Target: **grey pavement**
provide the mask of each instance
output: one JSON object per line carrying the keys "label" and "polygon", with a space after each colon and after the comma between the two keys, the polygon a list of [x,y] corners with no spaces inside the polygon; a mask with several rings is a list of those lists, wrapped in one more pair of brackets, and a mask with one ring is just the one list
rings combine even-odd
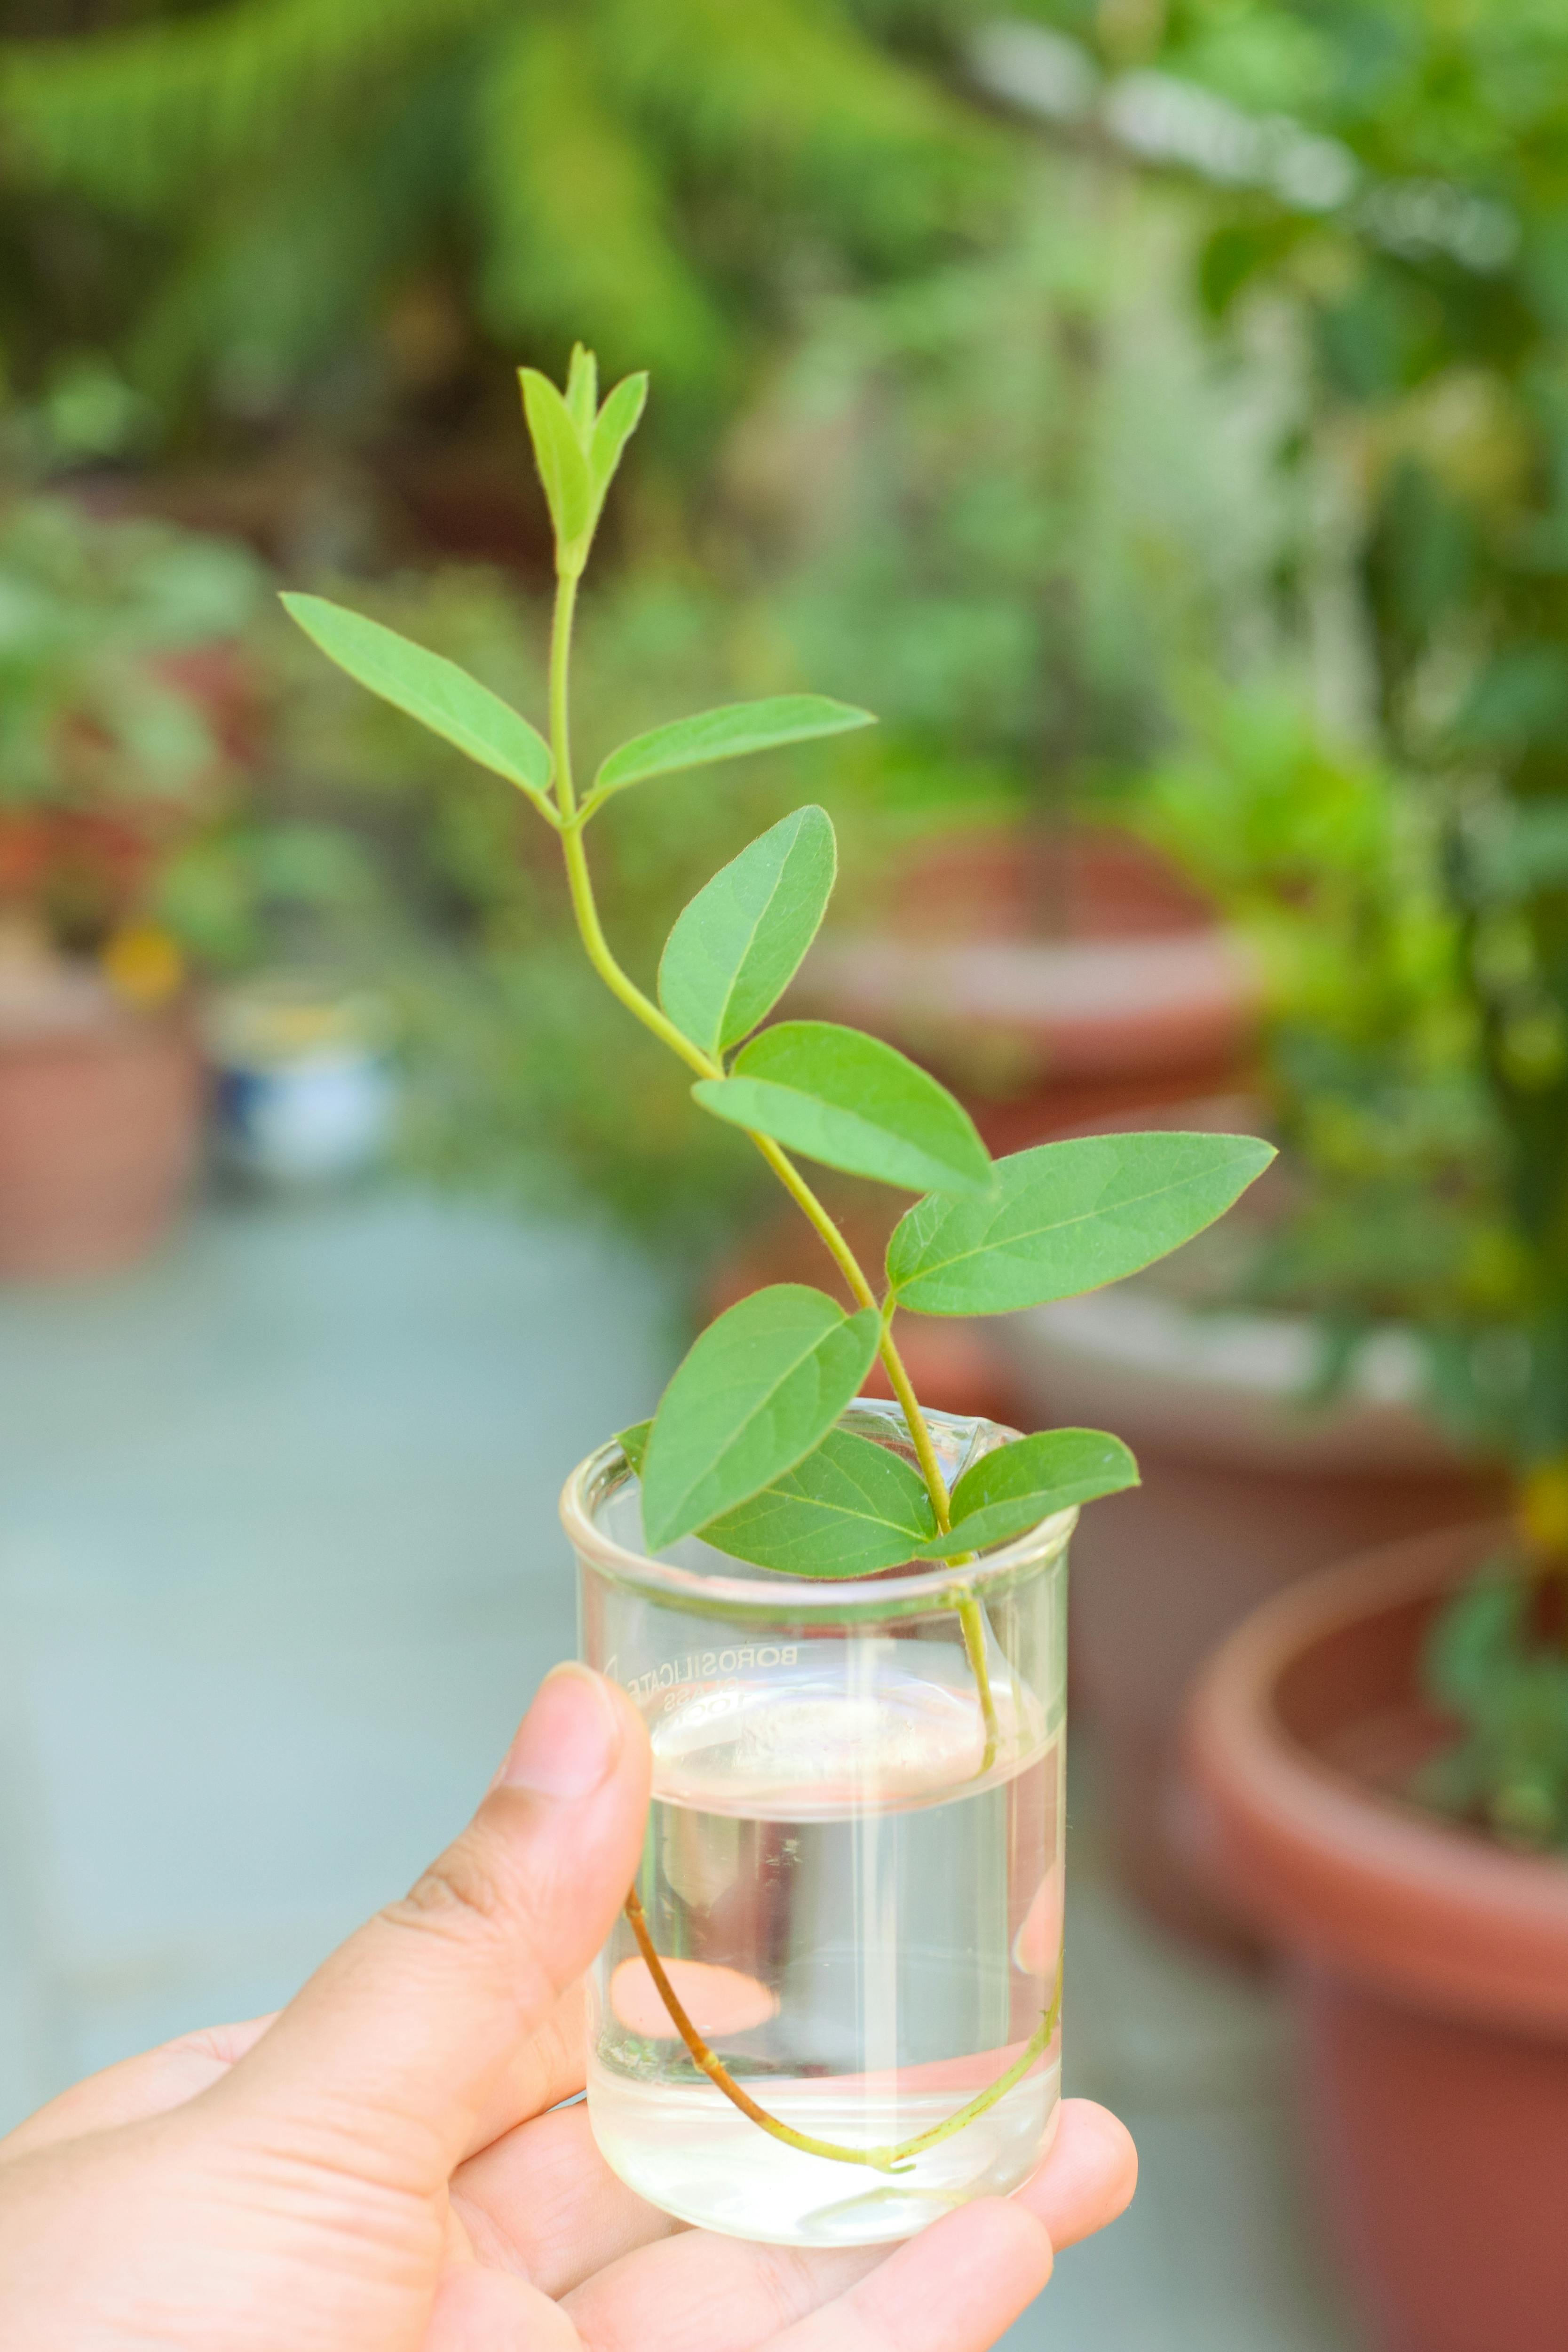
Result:
{"label": "grey pavement", "polygon": [[[524,1225],[486,1211],[392,1193],[305,1205],[210,1208],[160,1261],[111,1282],[0,1294],[0,2129],[79,2074],[185,2028],[275,2006],[361,1916],[404,1885],[472,1808],[542,1671],[574,1643],[573,1583],[554,1507],[563,1472],[607,1432],[648,1408],[677,1343],[671,1296],[647,1264],[591,1231]],[[1268,1989],[1166,1946],[1122,1903],[1095,1851],[1091,1776],[1073,1766],[1068,2085],[1117,2105],[1141,2140],[1144,2185],[1130,2214],[1100,2239],[1062,2256],[1055,2282],[1006,2339],[1017,2352],[1352,2352],[1295,2169],[1286,2025]]]}

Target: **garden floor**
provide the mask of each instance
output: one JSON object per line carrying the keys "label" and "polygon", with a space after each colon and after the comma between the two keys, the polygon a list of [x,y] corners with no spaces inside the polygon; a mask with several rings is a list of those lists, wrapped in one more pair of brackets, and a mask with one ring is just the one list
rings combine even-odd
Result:
{"label": "garden floor", "polygon": [[[606,1431],[648,1409],[676,1344],[670,1303],[652,1272],[600,1238],[392,1193],[302,1207],[214,1207],[162,1260],[131,1277],[47,1291],[9,1291],[0,1309],[0,2130],[79,2074],[187,2027],[275,2006],[358,1918],[405,1885],[466,1816],[542,1670],[573,1646],[573,1585],[554,1507],[562,1471]],[[1162,1940],[1120,1898],[1095,1853],[1092,1756],[1074,1751],[1067,2045],[1068,2087],[1117,2105],[1140,2139],[1144,2181],[1132,2212],[1100,2240],[1064,2255],[1052,2285],[1005,2341],[1025,2352],[1354,2352],[1298,2175],[1286,2024],[1270,1990]]]}

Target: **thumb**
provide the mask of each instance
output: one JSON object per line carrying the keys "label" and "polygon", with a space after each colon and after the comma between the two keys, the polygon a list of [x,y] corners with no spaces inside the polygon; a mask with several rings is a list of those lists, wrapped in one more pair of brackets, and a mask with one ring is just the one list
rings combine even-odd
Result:
{"label": "thumb", "polygon": [[569,1663],[546,1677],[476,1819],[402,1899],[378,1915],[337,1950],[211,2096],[275,2116],[281,2108],[298,2131],[319,2125],[324,2138],[375,2148],[378,2169],[426,2192],[443,2183],[464,2151],[495,2080],[604,1941],[636,1871],[650,1788],[650,1754],[643,1722],[626,1694],[586,1667]]}

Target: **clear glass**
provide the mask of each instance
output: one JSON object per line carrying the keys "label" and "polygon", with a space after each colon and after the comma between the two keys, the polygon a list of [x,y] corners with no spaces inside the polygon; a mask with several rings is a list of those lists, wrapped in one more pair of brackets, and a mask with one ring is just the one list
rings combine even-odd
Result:
{"label": "clear glass", "polygon": [[[580,1559],[581,1654],[629,1690],[646,1718],[654,1753],[653,1801],[635,1896],[601,1955],[592,1976],[588,2090],[592,2129],[608,2162],[640,2195],[686,2221],[739,2236],[801,2246],[860,2243],[907,2236],[967,2198],[1009,2191],[1036,2165],[1054,2128],[1059,2087],[1067,1543],[1077,1515],[1067,1511],[967,1566],[895,1570],[855,1582],[803,1580],[749,1567],[692,1538],[653,1559],[644,1557],[638,1483],[614,1444],[593,1454],[568,1482],[562,1515]],[[930,1414],[933,1439],[947,1479],[1017,1433],[984,1421]],[[913,1456],[898,1408],[862,1399],[842,1423]],[[788,2137],[743,2112],[702,2058],[706,2051],[737,2091]]]}

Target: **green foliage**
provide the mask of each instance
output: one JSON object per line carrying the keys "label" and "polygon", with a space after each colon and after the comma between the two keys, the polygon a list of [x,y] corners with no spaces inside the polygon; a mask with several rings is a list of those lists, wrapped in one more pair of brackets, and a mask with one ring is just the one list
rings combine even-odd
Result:
{"label": "green foliage", "polygon": [[[508,345],[561,347],[582,323],[616,362],[648,355],[687,419],[710,414],[740,379],[746,356],[789,280],[791,250],[810,242],[855,274],[906,270],[967,222],[988,191],[998,134],[894,40],[898,24],[862,27],[850,10],[814,0],[667,0],[657,9],[605,0],[561,10],[542,0],[227,0],[196,10],[160,0],[151,24],[74,38],[0,43],[0,126],[12,215],[26,213],[12,295],[18,341],[37,332],[37,311],[57,304],[72,335],[114,343],[135,376],[164,394],[194,386],[222,409],[265,414],[365,360],[413,280],[457,292],[468,330]],[[86,212],[107,257],[60,296],[27,253],[47,224]]]}
{"label": "green foliage", "polygon": [[[1137,1484],[1137,1466],[1124,1444],[1101,1432],[1053,1430],[997,1448],[966,1471],[952,1489],[952,1528],[937,1535],[929,1495],[918,1473],[897,1454],[848,1430],[835,1429],[799,1465],[740,1507],[705,1526],[705,1538],[737,1557],[789,1575],[842,1578],[872,1574],[909,1560],[954,1560],[1024,1534],[1055,1513]],[[627,1454],[640,1467],[641,1447]]]}
{"label": "green foliage", "polygon": [[777,1571],[798,1576],[845,1578],[873,1574],[915,1557],[936,1528],[930,1499],[919,1474],[894,1451],[850,1431],[833,1428],[801,1463],[736,1509],[707,1524],[704,1538],[737,1557]]}
{"label": "green foliage", "polygon": [[370,619],[318,596],[295,593],[280,598],[287,611],[312,640],[353,679],[455,746],[474,761],[517,785],[544,814],[548,811],[553,763],[549,745],[529,722],[455,664]]}
{"label": "green foliage", "polygon": [[630,1467],[640,1476],[653,1423],[651,1417],[617,1433],[614,1440],[621,1447]]}
{"label": "green foliage", "polygon": [[527,421],[556,537],[572,569],[581,571],[597,516],[596,486],[589,465],[590,427],[580,426],[557,387],[535,369],[520,369],[519,380]]}
{"label": "green foliage", "polygon": [[1139,1471],[1131,1452],[1119,1440],[1097,1431],[1061,1428],[1035,1433],[988,1454],[964,1472],[953,1487],[951,1531],[917,1548],[917,1555],[948,1559],[1016,1538],[1056,1512],[1137,1485]]}
{"label": "green foliage", "polygon": [[246,677],[235,641],[261,604],[261,570],[241,548],[149,523],[95,520],[68,502],[36,499],[0,508],[0,902],[26,908],[59,947],[95,950],[116,924],[153,915],[172,859],[187,853],[225,812],[239,768],[234,737],[246,698]]}
{"label": "green foliage", "polygon": [[185,798],[222,756],[214,727],[173,667],[182,656],[238,633],[256,611],[261,590],[260,569],[237,547],[149,523],[94,521],[69,503],[39,499],[0,509],[0,803],[89,807],[107,802]]}
{"label": "green foliage", "polygon": [[1167,674],[1176,663],[1234,667],[1250,657],[1280,613],[1280,575],[1291,542],[1294,491],[1273,464],[1273,442],[1300,399],[1289,364],[1265,344],[1219,364],[1186,287],[1202,219],[1166,186],[1110,173],[1097,152],[1036,152],[1019,174],[1005,229],[979,257],[957,255],[911,284],[810,303],[795,346],[739,430],[728,476],[768,570],[768,610],[810,677],[879,710],[882,736],[846,751],[895,807],[974,815],[977,802],[1061,811],[1104,789],[1169,737]]}
{"label": "green foliage", "polygon": [[385,877],[369,846],[347,825],[268,814],[266,791],[254,788],[223,816],[172,847],[161,871],[147,912],[172,936],[192,963],[206,974],[233,976],[294,961],[351,971],[381,971],[393,919]]}
{"label": "green foliage", "polygon": [[[1296,1169],[1296,1201],[1247,1277],[1252,1294],[1308,1307],[1348,1335],[1377,1318],[1399,1319],[1435,1336],[1511,1311],[1519,1268],[1500,1198],[1499,1134],[1481,1075],[1478,1017],[1466,983],[1463,921],[1445,894],[1442,827],[1424,783],[1367,750],[1335,740],[1290,690],[1256,685],[1227,693],[1189,689],[1186,744],[1142,777],[1128,812],[1195,878],[1250,941],[1266,977],[1267,1074],[1273,1124]],[[1437,1350],[1446,1399],[1474,1429],[1483,1400],[1454,1394],[1448,1352]]]}
{"label": "green foliage", "polygon": [[819,929],[837,875],[836,843],[831,821],[821,808],[797,809],[749,845],[711,879],[677,918],[661,959],[658,980],[660,1002],[679,1030],[694,1044],[713,1054],[726,1051],[762,1021],[792,979]]}
{"label": "green foliage", "polygon": [[566,397],[538,371],[525,367],[517,371],[523,403],[538,472],[564,568],[575,577],[584,567],[610,484],[645,406],[648,379],[644,371],[630,376],[614,387],[601,408],[597,402],[597,359],[579,343],[573,347]]}
{"label": "green foliage", "polygon": [[1516,1559],[1495,1560],[1437,1617],[1425,1647],[1424,1679],[1428,1696],[1461,1726],[1460,1737],[1422,1769],[1416,1790],[1427,1803],[1484,1825],[1506,1842],[1524,1847],[1568,1849],[1568,1656],[1547,1631],[1542,1595]]}
{"label": "green foliage", "polygon": [[[657,1005],[614,960],[599,916],[584,840],[591,802],[578,803],[570,762],[567,683],[577,586],[597,509],[584,499],[595,373],[580,350],[565,394],[526,385],[538,464],[555,523],[559,583],[549,667],[552,776],[537,798],[559,839],[570,902],[587,959],[612,995],[698,1076],[699,1104],[831,1161],[897,1183],[965,1188],[968,1200],[935,1189],[904,1218],[889,1245],[889,1297],[880,1310],[842,1235],[773,1143],[763,1148],[852,1283],[857,1313],[807,1286],[778,1285],[733,1307],[697,1339],[667,1387],[649,1431],[625,1434],[639,1456],[645,1538],[655,1550],[698,1531],[732,1535],[744,1557],[817,1562],[817,1573],[852,1573],[933,1540],[949,1508],[930,1441],[890,1332],[899,1305],[947,1313],[998,1311],[1091,1287],[1147,1263],[1212,1222],[1273,1156],[1268,1146],[1238,1137],[1134,1136],[1044,1147],[992,1168],[967,1117],[936,1082],[886,1045],[827,1024],[787,1024],[763,1034],[727,1067],[724,1053],[771,1008],[817,929],[837,865],[831,826],[821,810],[801,809],[741,853],[686,908],[667,942]],[[455,726],[451,683],[430,692],[432,653],[376,626],[370,640],[307,606],[313,635],[345,668],[450,740]],[[1028,1497],[1124,1485],[1134,1472],[1114,1441],[1072,1439],[998,1473],[975,1493],[975,1528],[1013,1527]],[[909,1479],[891,1466],[868,1469],[859,1440],[841,1432],[820,1452],[880,1351],[901,1398],[920,1463],[925,1501],[915,1511]],[[465,698],[458,709],[494,766],[495,719],[487,701]],[[685,737],[682,758],[742,748],[710,719]],[[778,730],[752,725],[749,748],[778,743]]]}
{"label": "green foliage", "polygon": [[794,695],[721,708],[658,728],[620,747],[601,764],[591,798],[595,803],[639,782],[759,751],[831,735],[874,723],[872,714],[820,696]]}
{"label": "green foliage", "polygon": [[1247,1137],[1157,1132],[1068,1139],[1022,1151],[998,1163],[996,1189],[990,1197],[974,1202],[935,1193],[908,1212],[889,1241],[886,1273],[900,1307],[934,1315],[983,1315],[1013,1311],[1090,1290],[1139,1270],[1183,1244],[1222,1214],[1275,1156],[1271,1146]]}
{"label": "green foliage", "polygon": [[[395,992],[406,1078],[403,1154],[420,1175],[570,1217],[610,1218],[652,1244],[685,1277],[754,1213],[768,1173],[717,1122],[693,1116],[687,1072],[609,996],[581,954],[554,843],[515,789],[476,790],[476,772],[461,755],[332,668],[271,604],[251,643],[272,711],[275,741],[263,796],[281,814],[304,814],[361,841],[382,882],[382,904],[365,908],[353,953]],[[737,681],[761,691],[789,676],[759,667],[746,614],[693,583],[654,573],[601,588],[587,604],[573,653],[581,738],[591,761],[672,707],[699,706]],[[635,973],[653,975],[671,915],[733,853],[807,794],[803,758],[788,751],[730,768],[723,794],[700,773],[667,779],[654,794],[626,793],[594,826],[596,885],[605,920]],[[328,592],[466,667],[515,709],[543,709],[548,615],[510,583],[474,567],[377,582],[327,583]],[[252,858],[242,842],[200,859],[204,937],[218,923],[235,954],[249,954]],[[318,923],[288,914],[285,943],[316,953]],[[841,790],[835,812],[852,829],[864,823]]]}
{"label": "green foliage", "polygon": [[1460,966],[1504,1142],[1505,1183],[1531,1369],[1511,1413],[1514,1449],[1527,1461],[1568,1446],[1568,904],[1546,866],[1496,854],[1496,844],[1562,800],[1568,720],[1562,649],[1568,629],[1562,379],[1568,337],[1562,156],[1568,126],[1568,19],[1550,8],[1449,10],[1436,0],[1340,0],[1325,10],[1301,0],[1256,0],[1241,10],[1190,0],[1169,21],[1165,58],[1261,110],[1283,110],[1339,142],[1355,188],[1349,202],[1312,218],[1257,192],[1217,205],[1214,301],[1239,318],[1252,291],[1291,301],[1312,339],[1316,371],[1299,446],[1350,452],[1364,488],[1358,550],[1375,667],[1377,715],[1395,763],[1422,779],[1445,829],[1446,892],[1460,931]]}
{"label": "green foliage", "polygon": [[646,372],[638,372],[615,386],[589,426],[585,424],[589,461],[597,496],[601,504],[623,455],[627,441],[640,422],[647,399],[648,378]]}
{"label": "green foliage", "polygon": [[757,1495],[813,1451],[858,1392],[876,1352],[880,1327],[874,1310],[849,1316],[825,1294],[800,1285],[776,1285],[746,1297],[710,1325],[694,1344],[664,1392],[647,1444],[642,1476],[644,1528],[652,1549],[661,1549]]}
{"label": "green foliage", "polygon": [[968,1114],[936,1080],[890,1045],[835,1024],[789,1021],[767,1028],[737,1055],[727,1077],[699,1082],[692,1092],[701,1107],[737,1126],[760,1132],[812,1159],[857,1175],[911,1190],[990,1193],[994,1181],[992,1163]]}
{"label": "green foliage", "polygon": [[[1568,227],[1563,159],[1568,149],[1568,16],[1553,5],[1453,7],[1429,0],[1182,0],[1165,24],[1161,62],[1194,75],[1263,116],[1286,114],[1336,142],[1349,195],[1316,213],[1256,189],[1218,204],[1203,284],[1215,314],[1244,320],[1253,292],[1290,302],[1311,341],[1315,372],[1293,461],[1324,451],[1359,480],[1359,579],[1371,625],[1377,720],[1393,763],[1423,782],[1441,840],[1444,888],[1476,1054],[1491,1099],[1498,1207],[1450,1253],[1460,1271],[1443,1350],[1459,1396],[1490,1406],[1489,1432],[1527,1479],[1568,1463],[1568,903],[1560,864],[1568,776]],[[1568,1748],[1555,1634],[1506,1581],[1492,1580],[1454,1601],[1428,1654],[1429,1685],[1467,1723],[1466,1739],[1427,1784],[1509,1836],[1560,1841]],[[1438,1228],[1425,1215],[1381,1221],[1388,1238]],[[1361,1219],[1369,1259],[1380,1250],[1378,1225]],[[1406,1061],[1415,1022],[1384,1066]]]}

